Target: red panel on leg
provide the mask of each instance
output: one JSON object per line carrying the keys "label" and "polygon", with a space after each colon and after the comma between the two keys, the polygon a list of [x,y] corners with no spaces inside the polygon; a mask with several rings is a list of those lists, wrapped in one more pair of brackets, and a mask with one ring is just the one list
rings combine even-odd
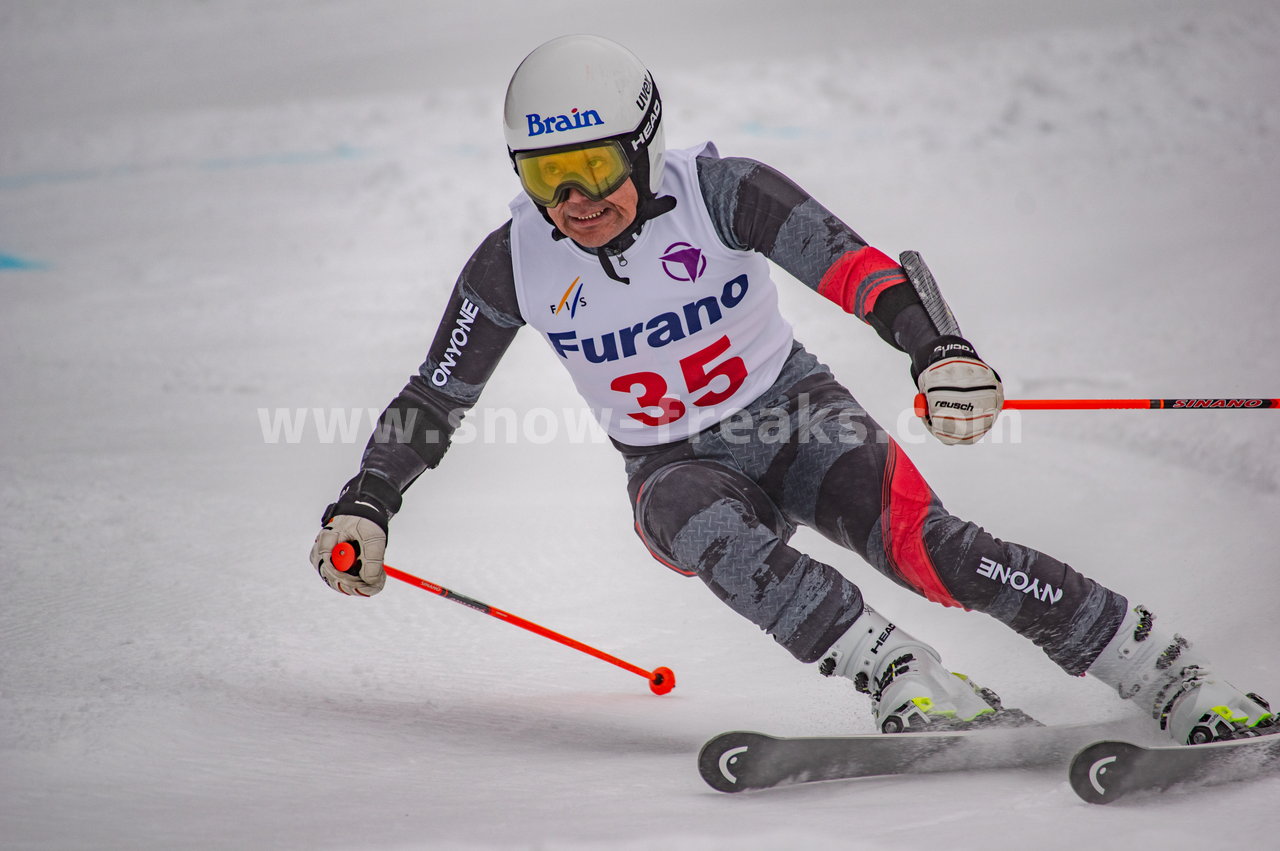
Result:
{"label": "red panel on leg", "polygon": [[884,477],[882,501],[882,536],[890,563],[899,576],[928,600],[950,607],[963,607],[949,592],[939,576],[925,545],[923,534],[932,499],[931,490],[916,467],[892,440]]}

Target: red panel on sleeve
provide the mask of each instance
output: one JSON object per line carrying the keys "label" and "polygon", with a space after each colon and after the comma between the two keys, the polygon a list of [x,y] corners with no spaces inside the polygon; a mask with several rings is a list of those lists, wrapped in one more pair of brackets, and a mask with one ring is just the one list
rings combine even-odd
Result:
{"label": "red panel on sleeve", "polygon": [[906,282],[906,277],[898,263],[882,252],[870,246],[865,246],[854,251],[845,253],[824,274],[818,286],[818,293],[839,305],[846,311],[864,319],[871,313],[880,294],[892,286]]}

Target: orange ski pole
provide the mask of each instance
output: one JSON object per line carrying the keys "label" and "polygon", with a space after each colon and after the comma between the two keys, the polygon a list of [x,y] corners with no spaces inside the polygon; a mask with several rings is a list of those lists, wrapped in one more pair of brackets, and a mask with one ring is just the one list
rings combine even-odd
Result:
{"label": "orange ski pole", "polygon": [[[654,694],[661,695],[668,693],[675,687],[675,675],[668,667],[659,667],[649,671],[612,655],[495,607],[452,591],[437,584],[384,564],[385,573],[393,578],[451,600],[582,652],[648,679],[650,689]],[[355,564],[356,552],[350,543],[344,542],[336,545],[331,552],[332,563],[336,569],[346,572]]]}
{"label": "orange ski pole", "polygon": [[[1003,407],[1008,410],[1091,410],[1114,409],[1170,410],[1275,409],[1280,409],[1280,399],[1258,398],[1237,398],[1225,399],[1203,398],[1176,398],[1172,399],[1037,399],[1005,400]],[[917,394],[914,407],[917,416],[924,416],[927,410],[924,394]]]}
{"label": "orange ski pole", "polygon": [[1114,409],[1176,410],[1237,409],[1280,409],[1280,399],[1248,398],[1217,399],[1211,398],[1177,398],[1173,399],[1038,399],[1006,400],[1004,408],[1015,410],[1081,410]]}

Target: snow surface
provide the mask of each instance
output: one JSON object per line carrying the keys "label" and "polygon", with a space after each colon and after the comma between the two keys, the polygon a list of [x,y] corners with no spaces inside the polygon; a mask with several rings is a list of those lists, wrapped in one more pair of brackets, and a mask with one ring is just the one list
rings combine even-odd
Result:
{"label": "snow surface", "polygon": [[[0,606],[0,845],[9,848],[448,848],[627,849],[1276,847],[1278,779],[1093,808],[1078,801],[1058,770],[863,780],[728,797],[707,789],[694,769],[700,743],[730,727],[796,735],[871,730],[864,699],[798,664],[704,590],[655,564],[632,535],[619,460],[597,433],[569,437],[582,407],[540,340],[523,333],[475,414],[499,435],[504,415],[522,425],[520,440],[465,441],[411,492],[391,531],[391,563],[647,666],[672,666],[679,687],[660,699],[638,677],[396,582],[374,601],[344,599],[323,587],[306,561],[320,511],[355,468],[369,422],[327,441],[312,426],[271,443],[259,412],[381,409],[421,360],[457,271],[515,193],[498,126],[504,80],[528,49],[562,31],[595,31],[624,40],[657,70],[673,147],[713,137],[724,153],[757,156],[785,170],[885,251],[922,250],[967,331],[1016,396],[1277,396],[1275,235],[1280,229],[1280,9],[1272,0],[1027,2],[407,3],[390,0],[115,0],[0,1],[0,426],[0,504],[9,581]],[[782,275],[785,307],[801,337],[901,439],[954,512],[1057,555],[1146,605],[1202,645],[1239,685],[1280,697],[1274,622],[1280,598],[1274,526],[1280,513],[1280,421],[1275,413],[1040,413],[1008,418],[1006,439],[961,450],[926,441],[911,423],[906,363],[871,332]],[[993,620],[917,601],[832,545],[802,531],[797,543],[849,572],[879,609],[944,650],[947,661],[1050,723],[1133,713],[1095,681],[1069,679]]]}

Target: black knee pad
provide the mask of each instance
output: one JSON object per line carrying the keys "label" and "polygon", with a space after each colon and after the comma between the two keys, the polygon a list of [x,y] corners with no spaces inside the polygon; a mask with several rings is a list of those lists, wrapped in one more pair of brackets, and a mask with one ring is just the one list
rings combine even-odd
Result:
{"label": "black knee pad", "polygon": [[690,521],[713,508],[730,512],[748,527],[765,526],[782,540],[788,539],[794,531],[762,489],[744,475],[717,463],[698,460],[686,460],[664,466],[649,477],[640,488],[636,500],[635,516],[637,533],[655,558],[667,566],[685,575],[697,575],[699,565],[677,554],[674,540],[690,525]]}

